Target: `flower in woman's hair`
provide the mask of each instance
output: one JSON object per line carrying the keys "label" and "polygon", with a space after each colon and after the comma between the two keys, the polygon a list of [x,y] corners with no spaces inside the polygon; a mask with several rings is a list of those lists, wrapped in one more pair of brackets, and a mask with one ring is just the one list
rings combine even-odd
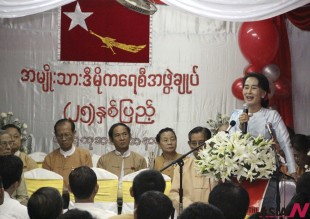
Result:
{"label": "flower in woman's hair", "polygon": [[27,129],[27,124],[25,123],[23,123],[22,127],[23,129]]}
{"label": "flower in woman's hair", "polygon": [[196,162],[196,169],[202,174],[215,179],[224,181],[230,179],[230,177],[236,177],[238,181],[241,180],[246,179],[251,181],[258,178],[269,178],[275,170],[275,154],[272,148],[272,140],[266,140],[259,135],[256,139],[249,134],[243,135],[241,132],[237,132],[230,136],[224,132],[219,132],[205,143],[209,146],[199,151],[199,156]]}
{"label": "flower in woman's hair", "polygon": [[12,112],[8,112],[7,115],[13,116],[13,113]]}
{"label": "flower in woman's hair", "polygon": [[7,117],[7,113],[2,112],[1,115],[2,118],[6,118]]}

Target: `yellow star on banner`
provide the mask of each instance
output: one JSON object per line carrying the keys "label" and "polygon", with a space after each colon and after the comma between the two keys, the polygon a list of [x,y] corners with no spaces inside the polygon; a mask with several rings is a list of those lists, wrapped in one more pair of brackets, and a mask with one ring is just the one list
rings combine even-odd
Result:
{"label": "yellow star on banner", "polygon": [[71,20],[70,26],[68,30],[69,31],[78,25],[82,26],[81,27],[87,31],[88,31],[88,29],[85,20],[87,18],[94,13],[92,12],[82,12],[78,1],[74,12],[64,12],[64,14],[68,16]]}

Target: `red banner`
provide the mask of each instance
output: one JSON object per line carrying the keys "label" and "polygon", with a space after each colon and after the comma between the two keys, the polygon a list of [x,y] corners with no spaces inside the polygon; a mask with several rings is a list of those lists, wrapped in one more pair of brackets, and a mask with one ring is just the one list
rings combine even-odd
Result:
{"label": "red banner", "polygon": [[115,62],[135,63],[149,63],[150,23],[150,17],[130,10],[113,0],[80,0],[66,5],[61,8],[60,49],[60,61],[67,61]]}

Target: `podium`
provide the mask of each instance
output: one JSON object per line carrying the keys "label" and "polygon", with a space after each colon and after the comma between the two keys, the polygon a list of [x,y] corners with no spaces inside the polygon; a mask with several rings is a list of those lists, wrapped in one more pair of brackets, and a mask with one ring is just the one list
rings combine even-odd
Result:
{"label": "podium", "polygon": [[[269,214],[271,214],[276,211],[276,180],[272,178],[270,179],[256,179],[251,182],[247,180],[242,180],[244,181],[239,182],[234,178],[232,178],[231,181],[240,185],[248,192],[250,200],[249,207],[246,215],[251,215],[257,212],[263,212]],[[280,209],[285,208],[289,202],[291,198],[295,195],[296,191],[296,184],[294,180],[287,176],[283,175],[279,183],[280,193]]]}

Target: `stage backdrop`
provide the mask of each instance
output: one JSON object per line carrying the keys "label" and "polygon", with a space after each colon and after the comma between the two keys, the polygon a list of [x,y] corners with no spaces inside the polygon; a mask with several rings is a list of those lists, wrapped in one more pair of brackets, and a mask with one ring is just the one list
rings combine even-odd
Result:
{"label": "stage backdrop", "polygon": [[[207,126],[206,120],[215,118],[218,112],[229,115],[233,109],[242,106],[242,102],[236,99],[231,92],[231,85],[235,79],[242,76],[243,70],[248,64],[240,51],[238,44],[238,29],[242,23],[220,21],[197,17],[163,5],[158,7],[158,12],[150,18],[149,63],[87,62],[59,62],[60,32],[60,8],[26,17],[0,20],[0,53],[1,79],[0,84],[1,112],[13,112],[15,116],[28,125],[28,132],[33,135],[33,151],[42,151],[47,153],[58,147],[53,132],[54,123],[60,118],[67,117],[75,121],[77,130],[76,145],[90,149],[92,153],[101,155],[113,149],[108,139],[108,130],[111,125],[118,122],[125,122],[131,127],[132,135],[131,149],[147,156],[151,152],[159,154],[154,138],[160,129],[170,127],[176,131],[178,140],[177,152],[184,153],[188,151],[187,134],[194,126]],[[301,107],[294,105],[295,130],[301,133],[310,134],[309,118],[306,112],[309,112],[309,38],[309,33],[303,33],[291,25],[289,35],[294,37],[291,42],[293,61],[293,79],[299,85],[294,87],[298,92]],[[301,46],[298,41],[308,42],[308,44]],[[117,53],[125,52],[117,49]],[[304,50],[299,51],[300,45]]]}

